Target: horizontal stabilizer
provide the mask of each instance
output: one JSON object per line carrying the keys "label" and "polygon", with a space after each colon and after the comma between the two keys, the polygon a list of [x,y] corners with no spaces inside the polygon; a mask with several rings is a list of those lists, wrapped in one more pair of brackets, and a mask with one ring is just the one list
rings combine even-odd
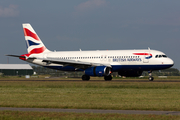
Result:
{"label": "horizontal stabilizer", "polygon": [[7,55],[5,56],[17,57],[25,58],[25,56],[15,55]]}
{"label": "horizontal stabilizer", "polygon": [[19,56],[21,55],[5,55],[8,56],[15,57],[19,57],[21,60],[21,58],[28,59],[37,59],[34,57],[28,57],[25,55],[21,56],[23,55]]}

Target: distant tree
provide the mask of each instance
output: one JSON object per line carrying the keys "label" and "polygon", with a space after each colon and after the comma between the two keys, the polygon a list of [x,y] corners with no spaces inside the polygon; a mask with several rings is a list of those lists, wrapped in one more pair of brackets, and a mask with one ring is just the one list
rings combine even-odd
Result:
{"label": "distant tree", "polygon": [[[80,77],[85,73],[81,72],[72,72],[62,71],[53,69],[45,68],[47,67],[36,66],[32,66],[33,70],[39,75],[44,75],[44,74],[48,75],[46,74],[56,77],[61,76],[76,77]],[[174,68],[170,68],[168,69],[156,71],[153,71],[153,76],[180,76],[180,73],[178,69]],[[148,76],[148,72],[146,71],[145,71],[141,74],[144,76]],[[118,73],[117,72],[113,72],[112,75],[114,76],[118,76]]]}
{"label": "distant tree", "polygon": [[[166,69],[157,71],[153,71],[153,76],[180,76],[180,73],[178,69],[174,68],[168,68],[170,69]],[[145,70],[143,73],[143,75],[148,76],[148,74]]]}
{"label": "distant tree", "polygon": [[70,72],[58,70],[46,68],[47,67],[36,66],[32,66],[32,67],[34,71],[35,72],[39,75],[51,75],[53,77],[67,76],[70,77],[80,77],[85,73],[81,72]]}

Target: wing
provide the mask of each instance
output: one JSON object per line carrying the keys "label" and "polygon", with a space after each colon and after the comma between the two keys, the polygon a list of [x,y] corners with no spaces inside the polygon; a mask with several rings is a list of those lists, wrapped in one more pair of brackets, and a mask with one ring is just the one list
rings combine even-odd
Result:
{"label": "wing", "polygon": [[62,59],[50,58],[36,58],[42,60],[42,62],[46,62],[47,66],[49,64],[55,63],[53,64],[59,64],[65,66],[72,66],[78,69],[85,69],[89,67],[96,66],[104,66],[111,67],[111,65],[110,64],[96,63],[87,62],[81,61]]}
{"label": "wing", "polygon": [[77,69],[87,69],[88,67],[97,66],[106,66],[111,68],[111,65],[110,64],[100,63],[87,62],[75,60],[60,59],[54,58],[45,58],[31,57],[16,55],[5,55],[8,56],[14,57],[25,58],[26,60],[31,59],[38,59],[43,61],[41,62],[46,62],[47,65],[54,64],[59,64],[65,66],[63,67],[68,66],[72,66],[76,68]]}

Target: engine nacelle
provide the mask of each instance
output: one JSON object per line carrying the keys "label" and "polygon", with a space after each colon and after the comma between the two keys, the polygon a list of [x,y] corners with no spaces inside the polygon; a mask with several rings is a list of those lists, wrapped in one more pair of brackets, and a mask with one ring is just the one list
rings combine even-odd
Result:
{"label": "engine nacelle", "polygon": [[90,67],[85,70],[85,74],[91,76],[108,76],[110,74],[110,70],[111,68],[110,67],[102,66],[97,66],[95,67]]}
{"label": "engine nacelle", "polygon": [[141,75],[143,71],[127,70],[125,71],[121,70],[123,71],[118,71],[118,74],[122,76],[131,77],[136,77],[141,76]]}

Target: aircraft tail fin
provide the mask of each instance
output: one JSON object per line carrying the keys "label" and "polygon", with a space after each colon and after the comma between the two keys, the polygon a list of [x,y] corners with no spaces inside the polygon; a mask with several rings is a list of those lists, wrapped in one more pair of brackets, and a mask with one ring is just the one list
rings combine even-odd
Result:
{"label": "aircraft tail fin", "polygon": [[27,47],[27,50],[28,54],[38,54],[46,52],[50,52],[49,51],[45,46],[34,30],[30,24],[28,23],[24,23],[26,24],[22,24],[25,38]]}

